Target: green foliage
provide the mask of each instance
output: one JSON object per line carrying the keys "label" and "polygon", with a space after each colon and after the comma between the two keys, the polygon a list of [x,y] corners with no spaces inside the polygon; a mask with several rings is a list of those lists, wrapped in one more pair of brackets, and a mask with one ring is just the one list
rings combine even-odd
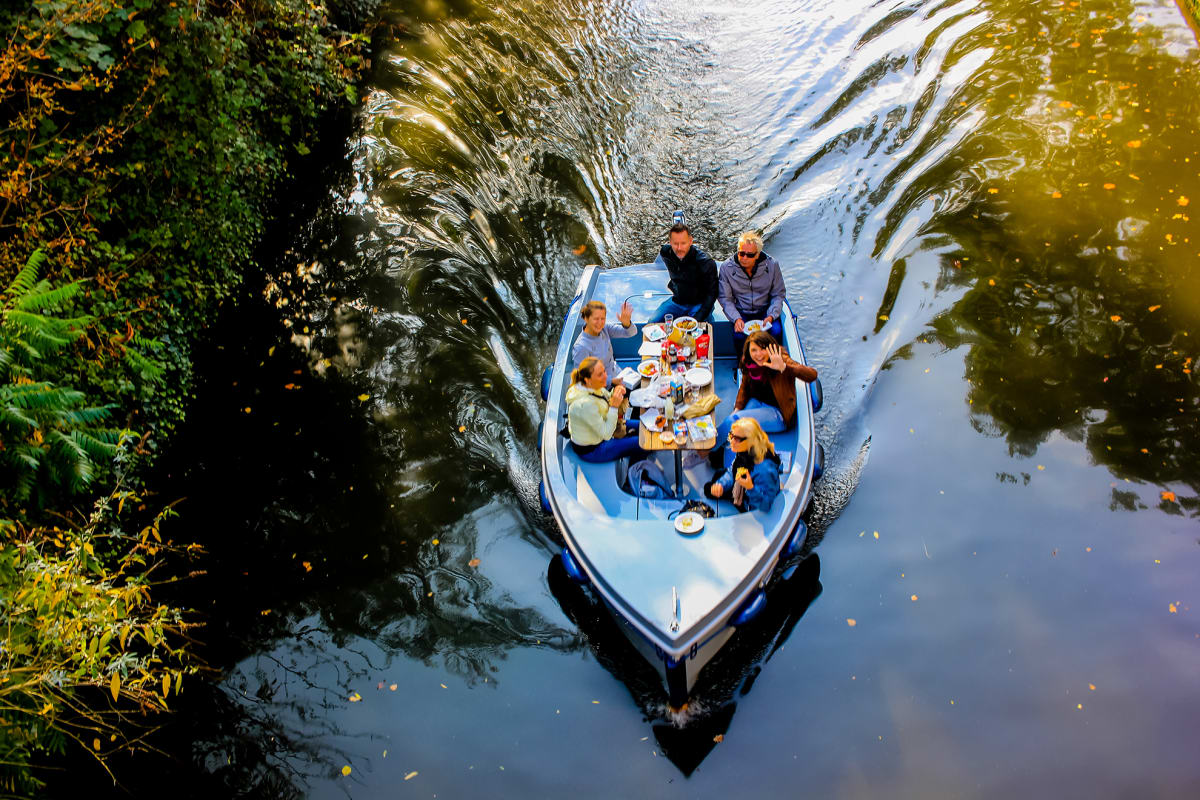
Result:
{"label": "green foliage", "polygon": [[59,491],[74,493],[84,489],[93,478],[96,465],[110,461],[124,432],[100,426],[111,414],[111,406],[88,405],[84,392],[61,386],[43,376],[53,356],[82,336],[91,318],[50,316],[71,302],[81,289],[78,281],[55,288],[37,276],[46,257],[40,251],[34,254],[5,291],[0,309],[0,485],[7,487],[0,494],[0,510],[19,508],[27,504],[40,508]]}
{"label": "green foliage", "polygon": [[32,796],[40,784],[33,769],[38,753],[55,753],[74,741],[102,762],[116,750],[134,748],[147,726],[146,715],[168,709],[168,698],[181,690],[184,676],[195,672],[183,646],[188,625],[180,611],[151,601],[152,569],[164,549],[179,549],[163,539],[160,526],[173,512],[164,509],[136,537],[121,530],[121,517],[126,505],[138,506],[138,498],[129,492],[118,491],[98,502],[87,523],[77,528],[36,528],[19,537],[12,527],[0,538],[0,691],[0,781],[20,796]]}

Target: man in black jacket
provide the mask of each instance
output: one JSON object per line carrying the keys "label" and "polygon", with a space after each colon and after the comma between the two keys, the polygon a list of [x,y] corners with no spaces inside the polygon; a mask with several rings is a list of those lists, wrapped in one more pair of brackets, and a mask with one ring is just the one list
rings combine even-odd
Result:
{"label": "man in black jacket", "polygon": [[670,277],[668,286],[673,296],[662,303],[650,317],[649,322],[663,321],[665,315],[690,316],[701,322],[706,322],[711,314],[718,295],[718,271],[716,262],[705,252],[694,246],[689,227],[681,222],[673,225],[669,232],[669,243],[663,246],[658,257],[667,267]]}

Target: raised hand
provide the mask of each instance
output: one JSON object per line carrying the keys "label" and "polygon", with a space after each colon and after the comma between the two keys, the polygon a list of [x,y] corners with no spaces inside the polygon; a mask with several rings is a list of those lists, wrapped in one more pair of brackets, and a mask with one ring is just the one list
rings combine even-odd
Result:
{"label": "raised hand", "polygon": [[767,366],[777,371],[782,372],[786,366],[781,346],[774,343],[774,345],[768,345],[767,350],[768,357]]}
{"label": "raised hand", "polygon": [[631,324],[632,314],[632,305],[626,300],[622,305],[618,317],[618,319],[621,323],[623,327],[627,327]]}

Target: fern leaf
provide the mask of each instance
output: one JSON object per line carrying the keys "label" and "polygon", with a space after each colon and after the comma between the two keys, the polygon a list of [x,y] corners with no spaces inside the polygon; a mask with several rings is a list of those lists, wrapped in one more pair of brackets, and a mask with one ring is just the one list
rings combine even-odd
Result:
{"label": "fern leaf", "polygon": [[51,288],[48,282],[44,281],[35,286],[36,291],[18,298],[14,304],[15,309],[28,312],[38,312],[61,307],[78,293],[81,287],[78,281],[55,288]]}
{"label": "fern leaf", "polygon": [[44,251],[38,249],[30,256],[25,265],[20,271],[6,290],[6,294],[19,297],[29,292],[36,284],[40,269],[47,257]]}
{"label": "fern leaf", "polygon": [[77,409],[71,409],[63,413],[64,420],[74,425],[85,426],[91,426],[106,421],[116,406],[110,405]]}
{"label": "fern leaf", "polygon": [[98,462],[110,459],[115,455],[117,448],[115,443],[107,442],[82,431],[75,430],[70,434],[71,438],[88,457],[92,461]]}

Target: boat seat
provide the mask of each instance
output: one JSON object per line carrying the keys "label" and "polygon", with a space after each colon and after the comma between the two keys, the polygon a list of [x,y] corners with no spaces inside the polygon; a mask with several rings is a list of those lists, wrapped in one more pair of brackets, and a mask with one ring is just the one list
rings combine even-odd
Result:
{"label": "boat seat", "polygon": [[615,517],[636,518],[637,498],[621,488],[628,473],[628,462],[625,458],[613,462],[593,463],[580,460],[568,443],[564,443],[563,459],[564,477],[567,484],[574,487],[576,497],[580,503],[594,513]]}

